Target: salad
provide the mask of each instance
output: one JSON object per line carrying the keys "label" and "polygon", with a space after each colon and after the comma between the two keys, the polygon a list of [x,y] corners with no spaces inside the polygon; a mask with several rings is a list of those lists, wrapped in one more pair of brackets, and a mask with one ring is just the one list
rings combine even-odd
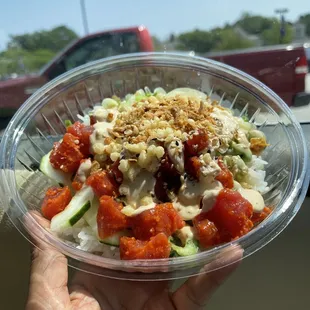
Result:
{"label": "salad", "polygon": [[88,111],[76,122],[66,121],[66,133],[41,160],[40,170],[56,183],[48,189],[42,204],[42,215],[51,221],[50,229],[68,242],[73,242],[80,249],[101,255],[127,260],[136,259],[154,259],[192,255],[210,248],[236,239],[246,234],[267,217],[272,210],[264,204],[263,194],[268,190],[264,168],[267,163],[261,159],[260,155],[268,145],[264,133],[260,131],[245,117],[238,117],[202,92],[188,88],[179,88],[167,93],[161,88],[157,88],[152,92],[146,87],[122,99],[115,96],[104,99],[101,104]]}

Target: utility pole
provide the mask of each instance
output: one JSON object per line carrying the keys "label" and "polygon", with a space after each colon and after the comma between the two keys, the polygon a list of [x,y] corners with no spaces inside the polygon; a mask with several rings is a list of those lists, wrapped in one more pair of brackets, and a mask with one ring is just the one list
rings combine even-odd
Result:
{"label": "utility pole", "polygon": [[283,41],[285,34],[285,16],[284,16],[287,12],[288,14],[288,9],[286,8],[282,8],[284,9],[277,9],[276,8],[275,13],[280,15],[280,20],[281,24],[280,29],[280,43],[283,43]]}
{"label": "utility pole", "polygon": [[84,0],[80,0],[80,4],[81,8],[82,17],[84,29],[86,36],[89,33],[88,26],[87,16],[86,11],[85,2]]}

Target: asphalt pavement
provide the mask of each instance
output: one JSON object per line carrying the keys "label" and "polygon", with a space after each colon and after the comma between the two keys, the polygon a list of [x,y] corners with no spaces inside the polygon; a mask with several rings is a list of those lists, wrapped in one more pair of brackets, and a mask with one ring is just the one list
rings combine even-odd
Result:
{"label": "asphalt pavement", "polygon": [[297,119],[301,124],[304,123],[310,123],[310,102],[307,106],[299,107],[295,107],[291,108],[291,109],[293,113]]}
{"label": "asphalt pavement", "polygon": [[10,118],[0,118],[0,136],[2,136],[4,131],[10,120]]}

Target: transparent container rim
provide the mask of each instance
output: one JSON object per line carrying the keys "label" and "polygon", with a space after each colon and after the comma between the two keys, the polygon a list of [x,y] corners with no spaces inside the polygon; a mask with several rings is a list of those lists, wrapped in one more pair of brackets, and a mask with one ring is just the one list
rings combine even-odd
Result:
{"label": "transparent container rim", "polygon": [[[183,267],[187,264],[203,262],[212,255],[220,254],[223,250],[231,246],[239,245],[245,248],[256,245],[255,249],[250,254],[264,246],[279,234],[288,224],[297,212],[305,196],[305,184],[309,184],[308,161],[308,153],[304,136],[301,127],[288,107],[279,97],[263,84],[254,78],[239,70],[212,60],[200,57],[175,53],[137,53],[111,57],[92,62],[72,70],[58,77],[45,85],[30,97],[21,107],[8,125],[1,142],[0,156],[2,180],[1,188],[3,196],[7,199],[6,203],[10,203],[6,197],[12,197],[17,207],[22,206],[23,210],[27,209],[16,189],[16,181],[14,177],[6,178],[6,170],[14,170],[16,146],[23,133],[23,125],[28,121],[25,117],[42,106],[47,98],[53,96],[53,90],[59,85],[68,83],[72,84],[72,78],[75,84],[86,76],[94,74],[100,69],[104,72],[104,68],[113,68],[125,64],[125,67],[142,65],[144,61],[152,65],[165,65],[180,68],[198,66],[202,68],[224,72],[232,78],[237,77],[256,89],[256,94],[262,94],[277,106],[291,122],[298,136],[301,147],[301,154],[303,161],[298,164],[303,168],[298,170],[293,177],[294,188],[290,190],[289,199],[282,201],[277,214],[272,214],[269,218],[247,234],[237,240],[205,251],[192,256],[163,259],[149,260],[122,261],[103,257],[80,250],[61,241],[46,230],[32,217],[32,224],[41,229],[47,243],[57,248],[70,257],[78,260],[107,268],[121,268],[127,267],[141,269],[141,267],[164,267],[168,265],[175,267]],[[276,220],[284,210],[292,215],[283,217],[281,221]],[[261,237],[261,230],[264,226],[266,234]],[[294,207],[291,202],[295,202]],[[272,233],[272,238],[268,237]],[[12,140],[16,142],[11,144]]]}

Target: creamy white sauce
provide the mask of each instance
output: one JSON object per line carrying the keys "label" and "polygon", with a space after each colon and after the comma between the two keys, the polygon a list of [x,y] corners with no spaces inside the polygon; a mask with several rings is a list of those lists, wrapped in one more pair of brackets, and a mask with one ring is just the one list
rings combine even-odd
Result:
{"label": "creamy white sauce", "polygon": [[246,199],[252,204],[254,213],[255,212],[260,212],[264,209],[265,205],[264,200],[261,194],[256,190],[250,189],[246,189],[241,186],[241,184],[236,181],[234,181],[234,189],[238,191],[242,196],[242,197]]}
{"label": "creamy white sauce", "polygon": [[179,230],[176,231],[176,235],[180,240],[183,246],[185,245],[188,240],[192,240],[194,237],[194,228],[190,226],[185,226]]}
{"label": "creamy white sauce", "polygon": [[76,176],[79,181],[83,183],[85,182],[87,178],[90,174],[91,168],[91,161],[92,160],[88,159],[81,163],[77,171]]}
{"label": "creamy white sauce", "polygon": [[102,142],[105,137],[109,137],[108,129],[113,129],[114,125],[114,124],[112,121],[111,123],[105,122],[99,122],[93,125],[94,129],[94,131],[90,137],[90,140],[92,144],[94,144],[99,141],[100,142]]}
{"label": "creamy white sauce", "polygon": [[202,165],[200,169],[201,175],[202,173],[202,177],[206,178],[206,177],[214,179],[213,178],[220,173],[221,169],[217,163],[216,161],[212,160],[208,163],[207,163],[202,159],[200,159],[200,161]]}
{"label": "creamy white sauce", "polygon": [[212,137],[210,137],[209,140],[209,146],[208,146],[210,151],[212,152],[216,150],[220,147],[220,139],[216,136]]}
{"label": "creamy white sauce", "polygon": [[135,209],[141,208],[140,201],[145,197],[151,196],[154,190],[156,180],[151,173],[144,170],[142,170],[136,177],[133,181],[128,180],[124,180],[119,189],[121,195],[125,195],[127,204],[128,205]]}
{"label": "creamy white sauce", "polygon": [[237,190],[242,189],[242,187],[240,183],[234,180],[234,185],[233,189],[239,191]]}
{"label": "creamy white sauce", "polygon": [[207,99],[207,95],[204,93],[200,91],[190,88],[177,88],[169,92],[166,96],[167,97],[173,97],[177,95],[183,95],[189,97],[191,97],[199,99],[206,100]]}
{"label": "creamy white sauce", "polygon": [[237,133],[237,139],[238,143],[244,145],[245,147],[249,147],[250,145],[249,141],[248,140],[245,132],[241,130],[238,130]]}
{"label": "creamy white sauce", "polygon": [[144,206],[141,206],[136,209],[129,205],[126,206],[120,211],[127,216],[135,216],[147,210],[153,209],[156,205],[154,202]]}
{"label": "creamy white sauce", "polygon": [[111,115],[113,115],[112,118],[115,119],[117,114],[118,110],[114,109],[107,109],[103,107],[96,107],[93,114],[97,122],[102,122],[111,121]]}
{"label": "creamy white sauce", "polygon": [[215,107],[211,115],[213,118],[221,123],[221,125],[217,126],[218,133],[221,137],[222,138],[228,138],[232,139],[234,135],[234,133],[238,128],[238,124],[231,113],[227,111],[216,108]]}
{"label": "creamy white sauce", "polygon": [[184,159],[183,144],[181,140],[177,139],[172,141],[167,145],[167,149],[169,157],[177,170],[181,173],[185,172],[184,171]]}
{"label": "creamy white sauce", "polygon": [[110,136],[108,130],[113,128],[119,112],[117,110],[113,109],[106,110],[106,109],[101,108],[96,111],[100,111],[103,110],[107,112],[105,117],[106,117],[107,117],[108,113],[113,113],[113,119],[110,123],[104,117],[104,120],[98,122],[93,125],[94,129],[94,130],[90,137],[90,141],[91,147],[97,143],[104,143],[105,138]]}
{"label": "creamy white sauce", "polygon": [[242,197],[249,201],[252,204],[254,213],[255,212],[260,212],[264,209],[265,205],[264,200],[262,196],[258,191],[252,189],[248,189],[240,188],[238,190]]}
{"label": "creamy white sauce", "polygon": [[178,196],[180,201],[186,204],[186,203],[191,204],[197,204],[199,203],[201,198],[204,194],[206,191],[218,189],[222,189],[222,185],[219,181],[209,178],[200,178],[199,182],[193,181],[186,179],[180,191]]}
{"label": "creamy white sauce", "polygon": [[175,208],[183,220],[190,220],[192,219],[199,214],[200,214],[201,210],[200,211],[199,205],[186,205],[182,204],[178,201],[177,201],[173,203],[174,208]]}
{"label": "creamy white sauce", "polygon": [[174,202],[174,206],[184,220],[190,220],[192,219],[201,212],[200,205],[201,200],[206,194],[205,210],[210,202],[207,201],[208,197],[212,197],[216,195],[222,188],[222,184],[214,179],[208,178],[200,178],[199,182],[191,181],[187,179],[182,186],[178,194],[176,201]]}
{"label": "creamy white sauce", "polygon": [[218,195],[221,189],[222,188],[215,188],[217,189],[206,190],[203,195],[202,200],[202,212],[206,212],[213,208],[214,205],[216,201]]}
{"label": "creamy white sauce", "polygon": [[184,205],[195,205],[199,204],[202,195],[205,189],[205,188],[201,182],[193,181],[186,179],[180,190],[178,194],[178,202],[179,202]]}

